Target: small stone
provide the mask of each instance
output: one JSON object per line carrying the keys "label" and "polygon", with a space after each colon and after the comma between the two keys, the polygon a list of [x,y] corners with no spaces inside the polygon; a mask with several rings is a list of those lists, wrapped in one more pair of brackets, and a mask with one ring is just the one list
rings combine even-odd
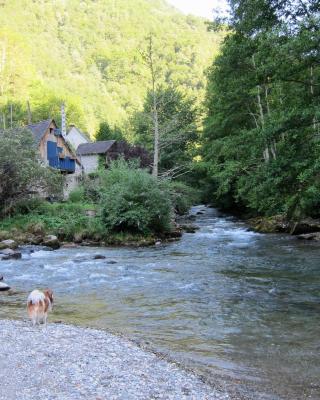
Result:
{"label": "small stone", "polygon": [[98,254],[97,254],[95,255],[94,255],[93,259],[105,259],[106,257],[106,256]]}
{"label": "small stone", "polygon": [[0,291],[6,291],[10,289],[10,286],[3,282],[0,282]]}

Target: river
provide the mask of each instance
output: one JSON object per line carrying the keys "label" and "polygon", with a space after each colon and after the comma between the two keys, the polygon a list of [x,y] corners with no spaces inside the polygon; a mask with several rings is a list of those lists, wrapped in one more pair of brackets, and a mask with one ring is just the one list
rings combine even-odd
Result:
{"label": "river", "polygon": [[[301,242],[288,235],[265,235],[252,232],[240,220],[221,214],[214,209],[197,206],[190,211],[197,216],[196,222],[201,228],[194,234],[184,234],[179,242],[147,248],[91,248],[83,247],[53,251],[24,252],[23,259],[16,261],[1,261],[0,272],[14,290],[0,294],[0,318],[25,318],[25,302],[28,292],[37,287],[51,287],[55,293],[56,302],[54,312],[48,319],[105,329],[122,333],[152,349],[162,353],[201,374],[217,387],[234,394],[236,398],[252,399],[320,399],[320,247],[314,243]],[[95,254],[105,255],[106,259],[92,259]]]}

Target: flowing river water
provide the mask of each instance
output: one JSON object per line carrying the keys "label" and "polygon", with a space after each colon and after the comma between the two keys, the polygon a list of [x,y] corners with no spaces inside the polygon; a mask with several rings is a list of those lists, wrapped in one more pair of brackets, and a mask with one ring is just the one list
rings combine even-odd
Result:
{"label": "flowing river water", "polygon": [[[55,291],[56,303],[54,312],[48,319],[52,321],[61,321],[120,332],[152,349],[162,353],[201,374],[214,385],[228,391],[238,399],[320,399],[320,247],[312,243],[301,242],[287,235],[265,235],[249,231],[243,222],[221,214],[216,210],[201,206],[191,209],[201,230],[194,234],[184,234],[179,242],[147,248],[90,248],[84,247],[46,251],[25,252],[22,261],[0,261],[0,272],[14,290],[0,294],[0,318],[25,318],[25,302],[28,292],[37,287],[50,287]],[[92,259],[97,254],[105,255],[106,259]]]}

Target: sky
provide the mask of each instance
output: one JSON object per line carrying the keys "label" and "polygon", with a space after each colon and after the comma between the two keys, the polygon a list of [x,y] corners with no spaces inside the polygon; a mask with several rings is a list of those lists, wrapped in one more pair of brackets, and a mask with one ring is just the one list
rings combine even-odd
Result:
{"label": "sky", "polygon": [[208,18],[212,20],[213,16],[212,10],[215,8],[224,8],[225,4],[226,4],[226,0],[166,0],[178,9],[187,14],[191,14]]}

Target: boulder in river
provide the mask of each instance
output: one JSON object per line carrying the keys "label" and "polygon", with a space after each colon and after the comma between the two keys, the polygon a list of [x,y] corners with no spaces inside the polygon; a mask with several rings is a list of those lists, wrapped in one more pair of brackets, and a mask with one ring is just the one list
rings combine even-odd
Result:
{"label": "boulder in river", "polygon": [[0,291],[8,291],[10,288],[10,286],[3,282],[0,282]]}
{"label": "boulder in river", "polygon": [[312,232],[314,233],[309,233],[297,235],[297,238],[301,240],[307,240],[320,241],[320,232]]}
{"label": "boulder in river", "polygon": [[316,232],[320,232],[320,221],[319,219],[305,218],[300,221],[296,222],[291,222],[290,225],[290,233],[294,235],[307,234],[309,233],[312,234]]}
{"label": "boulder in river", "polygon": [[106,257],[106,256],[99,254],[97,254],[93,256],[93,259],[105,259]]}
{"label": "boulder in river", "polygon": [[200,229],[197,225],[191,224],[181,224],[180,226],[183,230],[184,231],[187,233],[195,233],[196,231],[196,230]]}
{"label": "boulder in river", "polygon": [[18,243],[14,240],[10,239],[5,239],[7,240],[2,240],[0,243],[0,250],[3,249],[16,249],[18,247]]}
{"label": "boulder in river", "polygon": [[4,260],[15,259],[21,259],[21,256],[22,258],[21,252],[8,248],[6,249],[0,250],[0,259]]}
{"label": "boulder in river", "polygon": [[43,239],[43,245],[49,247],[53,249],[59,249],[60,247],[60,243],[57,237],[58,236],[52,235],[46,235]]}

